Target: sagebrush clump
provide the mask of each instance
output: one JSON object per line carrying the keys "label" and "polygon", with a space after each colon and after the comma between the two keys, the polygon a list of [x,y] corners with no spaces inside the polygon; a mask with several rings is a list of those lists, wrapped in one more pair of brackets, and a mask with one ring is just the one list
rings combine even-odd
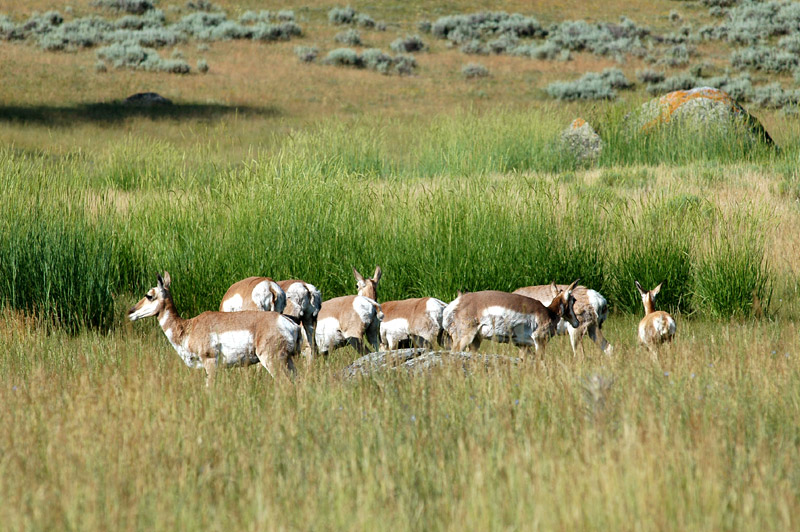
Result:
{"label": "sagebrush clump", "polygon": [[374,48],[365,50],[362,54],[358,54],[356,51],[349,48],[341,48],[330,51],[324,61],[325,64],[339,66],[346,66],[358,68],[365,68],[385,74],[389,74],[393,73],[403,75],[408,75],[413,73],[416,68],[416,61],[412,56],[399,54],[393,57],[379,49]]}
{"label": "sagebrush clump", "polygon": [[313,62],[317,57],[319,53],[318,48],[310,46],[296,46],[293,51],[300,61],[305,62]]}
{"label": "sagebrush clump", "polygon": [[470,63],[462,66],[461,72],[464,77],[468,79],[481,78],[489,76],[489,71],[484,65],[477,63]]}
{"label": "sagebrush clump", "polygon": [[619,69],[606,69],[600,73],[589,72],[574,82],[553,82],[545,89],[550,96],[560,100],[599,100],[606,99],[610,100],[616,98],[617,94],[615,89],[630,89],[633,85]]}
{"label": "sagebrush clump", "polygon": [[359,31],[355,29],[350,29],[339,33],[334,36],[334,40],[343,44],[354,46],[359,46],[362,44],[361,35]]}
{"label": "sagebrush clump", "polygon": [[397,53],[410,53],[423,51],[427,49],[427,46],[419,35],[407,35],[404,37],[395,39],[390,45],[390,48]]}

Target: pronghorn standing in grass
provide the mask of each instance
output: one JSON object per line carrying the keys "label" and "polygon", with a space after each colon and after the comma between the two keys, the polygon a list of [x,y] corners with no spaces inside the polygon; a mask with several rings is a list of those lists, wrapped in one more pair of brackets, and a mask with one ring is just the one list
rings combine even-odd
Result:
{"label": "pronghorn standing in grass", "polygon": [[321,307],[321,293],[316,287],[301,280],[294,280],[274,281],[268,277],[250,277],[233,284],[224,295],[220,307],[220,311],[267,310],[278,312],[290,317],[303,325],[305,335],[311,350],[312,356],[316,354],[316,344],[314,338],[314,332],[317,320],[317,316]]}
{"label": "pronghorn standing in grass", "polygon": [[533,344],[537,353],[543,355],[547,342],[556,332],[558,321],[563,318],[576,328],[580,325],[574,311],[575,299],[572,292],[578,281],[576,280],[554,298],[548,306],[535,299],[520,295],[497,291],[486,291],[462,294],[446,307],[443,317],[443,324],[452,339],[454,350],[459,351],[470,348],[477,350],[484,338],[504,343],[510,342],[522,347],[521,355],[523,359]]}
{"label": "pronghorn standing in grass", "polygon": [[653,358],[657,361],[657,348],[662,344],[666,342],[671,342],[676,332],[676,324],[674,320],[667,312],[654,310],[654,303],[655,298],[661,289],[663,282],[658,284],[654,289],[647,291],[643,289],[638,281],[635,281],[635,285],[641,296],[645,312],[644,318],[640,321],[638,329],[638,334],[640,342],[650,351]]}
{"label": "pronghorn standing in grass", "polygon": [[392,350],[397,349],[401,343],[408,342],[413,346],[433,347],[434,342],[443,343],[442,317],[446,304],[440,300],[430,297],[423,297],[403,300],[384,302],[381,306],[384,316],[380,326],[381,348]]}
{"label": "pronghorn standing in grass", "polygon": [[192,368],[205,369],[207,375],[206,386],[212,384],[217,367],[246,366],[260,362],[274,378],[286,371],[294,372],[293,357],[301,348],[300,327],[288,318],[273,311],[215,312],[205,312],[191,319],[183,319],[176,310],[169,288],[171,281],[170,274],[165,271],[163,277],[158,274],[158,285],[149,290],[146,295],[128,311],[129,320],[134,321],[151,316],[156,316],[166,336],[186,365]]}
{"label": "pronghorn standing in grass", "polygon": [[[573,354],[577,353],[578,348],[583,352],[582,338],[586,333],[605,354],[612,355],[613,347],[604,337],[601,328],[608,316],[608,307],[607,300],[596,291],[581,285],[575,287],[572,293],[575,299],[574,311],[581,326],[576,328],[563,319],[559,321],[557,328],[557,335],[569,333]],[[513,293],[536,299],[548,306],[559,292],[566,289],[568,285],[559,285],[553,284],[532,286],[517,289]]]}
{"label": "pronghorn standing in grass", "polygon": [[378,266],[372,278],[365,278],[353,267],[353,271],[357,282],[358,294],[338,297],[323,302],[319,314],[315,333],[317,346],[320,352],[326,356],[334,349],[349,344],[361,354],[367,353],[362,338],[366,335],[368,342],[374,350],[378,350],[380,325],[383,315],[381,308],[377,301],[377,288],[382,272]]}

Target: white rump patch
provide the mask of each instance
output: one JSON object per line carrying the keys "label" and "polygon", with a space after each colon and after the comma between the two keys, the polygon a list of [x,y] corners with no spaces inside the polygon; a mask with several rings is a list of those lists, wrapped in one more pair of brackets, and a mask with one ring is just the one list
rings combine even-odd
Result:
{"label": "white rump patch", "polygon": [[242,296],[238,294],[234,294],[233,296],[223,301],[222,306],[222,310],[225,312],[237,312],[242,310],[243,304],[243,300]]}
{"label": "white rump patch", "polygon": [[449,333],[451,333],[450,329],[452,325],[455,311],[457,310],[460,298],[456,298],[443,309],[442,314],[442,328]]}
{"label": "white rump patch", "polygon": [[363,323],[368,324],[372,322],[375,318],[376,312],[377,302],[364,296],[356,296],[353,301],[353,308]]}
{"label": "white rump patch", "polygon": [[586,293],[590,304],[595,311],[598,318],[598,323],[601,324],[607,319],[608,314],[607,305],[607,301],[601,294],[594,290],[588,289]]}
{"label": "white rump patch", "polygon": [[274,311],[279,313],[283,311],[285,307],[285,294],[277,283],[264,280],[256,285],[252,291],[251,297],[254,304],[259,308],[266,311]]}
{"label": "white rump patch", "polygon": [[442,327],[443,315],[444,309],[446,308],[446,304],[442,301],[435,298],[429,298],[426,303],[426,311],[429,316],[433,322],[440,328]]}
{"label": "white rump patch", "polygon": [[290,319],[282,315],[280,315],[277,320],[276,326],[280,333],[288,343],[288,351],[291,353],[299,353],[302,346],[302,337],[300,333],[300,327]]}
{"label": "white rump patch", "polygon": [[316,343],[320,351],[327,353],[333,348],[344,343],[345,339],[340,329],[339,320],[335,317],[327,317],[317,322],[317,326],[315,330],[315,335]]}

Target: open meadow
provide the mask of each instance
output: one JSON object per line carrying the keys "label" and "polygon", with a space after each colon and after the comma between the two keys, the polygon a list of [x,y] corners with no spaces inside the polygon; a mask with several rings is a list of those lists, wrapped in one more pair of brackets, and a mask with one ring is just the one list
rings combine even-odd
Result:
{"label": "open meadow", "polygon": [[[4,530],[793,530],[800,527],[800,303],[800,120],[800,64],[779,50],[800,52],[800,7],[791,2],[684,1],[508,1],[491,8],[517,14],[491,34],[445,17],[486,10],[485,2],[352,2],[352,13],[335,1],[102,2],[0,1],[0,344],[0,521]],[[442,366],[423,373],[388,371],[348,380],[342,371],[359,356],[350,346],[299,368],[291,382],[274,381],[261,366],[218,372],[213,388],[179,359],[155,319],[130,323],[126,311],[169,270],[176,307],[185,318],[216,309],[230,284],[251,275],[303,279],[319,287],[324,299],[356,293],[352,267],[370,273],[380,264],[379,302],[430,295],[449,303],[459,291],[502,290],[579,279],[608,298],[611,312],[602,332],[615,348],[607,357],[587,338],[576,356],[563,336],[550,341],[545,356],[523,362]],[[645,134],[631,133],[632,115],[653,95],[708,84],[728,90],[762,123],[777,146],[766,145],[740,128],[657,128]],[[655,306],[676,317],[677,335],[654,362],[636,338],[643,307],[634,280],[649,288],[666,281]],[[580,160],[559,139],[576,116],[591,122],[604,141],[595,159]],[[149,90],[170,98],[172,106],[137,107],[122,103],[128,95]],[[610,71],[630,82],[610,85],[581,75]],[[486,341],[480,351],[516,356],[516,347]],[[763,3],[777,15],[759,20]]]}

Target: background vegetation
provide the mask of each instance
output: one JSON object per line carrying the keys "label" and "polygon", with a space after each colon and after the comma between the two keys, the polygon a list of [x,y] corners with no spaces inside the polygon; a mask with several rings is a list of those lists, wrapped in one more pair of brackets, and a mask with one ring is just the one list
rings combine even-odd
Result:
{"label": "background vegetation", "polygon": [[[786,55],[796,40],[797,4],[788,2],[537,2],[504,2],[505,13],[485,13],[480,2],[410,1],[405,3],[137,1],[72,2],[69,9],[44,0],[0,2],[0,191],[0,339],[5,347],[0,366],[0,519],[8,529],[484,529],[791,530],[800,512],[797,444],[800,385],[796,331],[800,185],[794,62]],[[300,277],[318,285],[326,298],[355,292],[350,266],[369,271],[383,267],[380,300],[429,295],[450,301],[457,290],[504,289],[578,277],[607,296],[613,312],[603,331],[616,348],[609,358],[590,345],[575,358],[564,340],[551,341],[545,360],[518,367],[443,368],[426,375],[384,374],[354,382],[343,381],[341,369],[356,357],[348,348],[301,370],[292,384],[275,385],[261,369],[227,371],[207,393],[200,374],[184,367],[153,320],[129,324],[124,313],[165,268],[171,272],[178,307],[186,317],[217,307],[226,287],[244,276]],[[701,84],[719,86],[745,102],[780,146],[768,149],[738,131],[664,129],[633,136],[628,114],[653,95]],[[633,279],[651,286],[667,280],[656,304],[678,318],[678,341],[654,363],[636,345],[635,329],[642,312]],[[587,119],[605,139],[596,160],[580,160],[563,148],[560,133],[577,115]],[[124,97],[152,90],[174,100],[166,107],[128,107]],[[483,349],[509,355],[515,350],[486,342]]]}

